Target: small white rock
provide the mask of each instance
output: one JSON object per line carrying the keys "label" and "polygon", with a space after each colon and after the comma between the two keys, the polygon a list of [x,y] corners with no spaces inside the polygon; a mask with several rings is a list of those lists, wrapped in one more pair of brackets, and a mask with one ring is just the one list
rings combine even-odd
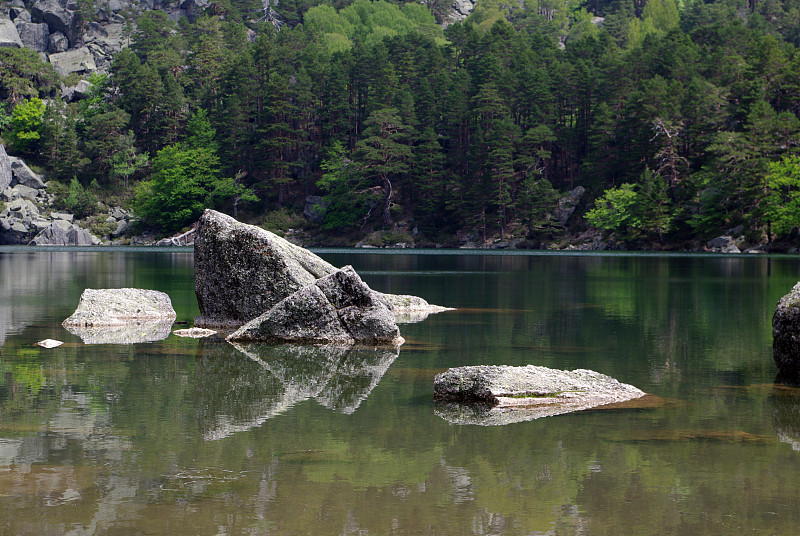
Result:
{"label": "small white rock", "polygon": [[194,338],[202,338],[207,337],[213,335],[217,333],[216,331],[210,329],[200,328],[193,328],[195,327],[187,329],[181,329],[173,331],[176,336]]}
{"label": "small white rock", "polygon": [[46,349],[58,347],[64,343],[61,341],[56,340],[52,339],[45,339],[43,340],[38,342],[35,344]]}

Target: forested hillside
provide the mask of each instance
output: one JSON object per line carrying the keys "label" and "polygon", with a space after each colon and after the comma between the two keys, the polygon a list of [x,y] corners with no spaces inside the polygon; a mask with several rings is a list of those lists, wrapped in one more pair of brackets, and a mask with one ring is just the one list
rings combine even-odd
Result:
{"label": "forested hillside", "polygon": [[[480,0],[465,21],[444,26],[447,5],[439,0],[427,2],[282,0],[274,9],[283,23],[265,19],[262,4],[248,0],[221,0],[176,23],[161,10],[146,11],[128,24],[130,46],[114,56],[107,73],[93,73],[86,98],[66,104],[58,88],[74,85],[76,78],[64,80],[30,48],[0,48],[0,126],[8,151],[38,164],[48,177],[64,184],[58,199],[71,210],[92,213],[96,198],[127,203],[147,225],[168,234],[192,223],[207,205],[277,230],[302,229],[306,241],[319,244],[396,243],[459,245],[468,239],[480,246],[515,237],[542,248],[591,228],[611,233],[615,242],[633,248],[693,248],[722,233],[737,236],[744,245],[800,243],[795,233],[800,219],[800,12],[796,0],[528,0],[524,3]],[[579,185],[587,190],[565,228],[554,215],[559,199]],[[307,196],[322,196],[308,215],[301,216]]]}

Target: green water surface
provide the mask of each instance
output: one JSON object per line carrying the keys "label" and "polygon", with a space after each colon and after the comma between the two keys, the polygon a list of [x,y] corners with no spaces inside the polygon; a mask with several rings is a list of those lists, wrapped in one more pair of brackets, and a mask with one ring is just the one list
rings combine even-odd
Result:
{"label": "green water surface", "polygon": [[[152,343],[87,345],[59,324],[72,313],[84,288],[137,287],[167,291],[185,328],[195,316],[192,251],[0,249],[0,534],[395,535],[529,535],[796,534],[800,523],[800,390],[777,382],[771,354],[771,318],[776,301],[800,279],[798,257],[519,254],[501,255],[436,252],[395,253],[322,250],[320,254],[335,265],[351,264],[376,290],[420,295],[431,302],[458,308],[400,328],[407,341],[398,352],[356,352],[295,348],[253,347],[243,352],[221,340],[168,339]],[[587,368],[607,374],[664,399],[653,407],[583,412],[500,426],[456,425],[437,415],[432,396],[433,375],[450,367],[479,364],[534,364],[566,369]],[[32,345],[45,337],[66,342],[49,351]]]}

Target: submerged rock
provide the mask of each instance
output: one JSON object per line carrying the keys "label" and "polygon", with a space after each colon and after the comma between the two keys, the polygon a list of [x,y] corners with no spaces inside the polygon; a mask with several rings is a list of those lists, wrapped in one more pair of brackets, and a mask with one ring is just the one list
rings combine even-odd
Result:
{"label": "submerged rock", "polygon": [[589,370],[564,371],[539,366],[530,365],[523,367],[499,366],[474,366],[454,368],[437,375],[434,380],[434,396],[437,401],[437,414],[451,422],[461,424],[499,425],[578,411],[639,398],[645,395],[643,391],[605,375]]}
{"label": "submerged rock", "polygon": [[130,288],[118,289],[88,289],[84,290],[76,311],[61,324],[65,327],[109,327],[113,326],[134,327],[139,323],[166,323],[170,325],[174,322],[176,315],[168,295],[160,291]]}
{"label": "submerged rock", "polygon": [[772,320],[773,334],[773,357],[776,365],[781,372],[788,373],[800,373],[800,281],[790,291],[779,300]]}
{"label": "submerged rock", "polygon": [[58,340],[50,339],[44,339],[44,340],[37,342],[36,345],[48,349],[54,348],[59,346],[63,344],[63,342]]}
{"label": "submerged rock", "polygon": [[[299,290],[337,271],[335,267],[311,252],[259,227],[241,223],[231,217],[209,209],[205,211],[198,224],[194,247],[195,271],[195,290],[201,315],[193,323],[198,327],[235,329],[263,314]],[[421,311],[438,312],[445,308],[429,305],[424,299],[413,297],[385,295],[376,292],[397,316],[413,311],[418,315]]]}
{"label": "submerged rock", "polygon": [[398,346],[402,341],[391,308],[379,294],[372,291],[359,277],[351,267],[347,266],[302,288],[277,304],[267,312],[247,323],[229,337],[230,341],[272,341],[348,345],[357,344]]}

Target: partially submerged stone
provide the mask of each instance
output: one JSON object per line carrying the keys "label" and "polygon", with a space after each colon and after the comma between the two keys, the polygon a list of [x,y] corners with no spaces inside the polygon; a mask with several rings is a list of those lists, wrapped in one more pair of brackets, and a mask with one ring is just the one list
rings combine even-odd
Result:
{"label": "partially submerged stone", "polygon": [[398,346],[403,342],[390,307],[380,295],[372,291],[360,278],[351,267],[347,266],[300,289],[277,304],[265,313],[247,323],[227,338],[231,341],[260,341],[347,345],[357,344]]}
{"label": "partially submerged stone", "polygon": [[208,337],[217,333],[217,331],[209,329],[193,327],[193,328],[174,330],[173,334],[180,337],[193,338],[203,338]]}
{"label": "partially submerged stone", "polygon": [[139,323],[167,323],[171,325],[175,320],[176,315],[168,295],[162,292],[152,290],[128,288],[118,289],[88,289],[84,290],[76,311],[61,324],[65,327],[91,327],[130,326]]}
{"label": "partially submerged stone", "polygon": [[[337,268],[311,252],[259,227],[241,223],[227,215],[208,209],[199,220],[194,246],[195,288],[200,314],[193,323],[198,327],[235,329],[268,311],[281,301],[317,280],[335,272]],[[422,297],[384,295],[383,300],[396,316],[411,313],[421,317],[425,310],[429,314],[445,309],[427,303]]]}
{"label": "partially submerged stone", "polygon": [[434,380],[434,396],[438,403],[436,413],[452,423],[469,424],[498,425],[579,411],[642,397],[645,393],[633,386],[621,383],[613,378],[590,370],[580,369],[572,371],[566,371],[531,365],[522,367],[502,366],[474,366],[454,368],[437,375]]}
{"label": "partially submerged stone", "polygon": [[49,349],[57,347],[63,344],[64,342],[48,338],[38,342],[35,344],[44,348]]}
{"label": "partially submerged stone", "polygon": [[779,300],[772,320],[773,332],[773,356],[775,364],[782,373],[797,375],[800,371],[800,281],[790,291]]}

